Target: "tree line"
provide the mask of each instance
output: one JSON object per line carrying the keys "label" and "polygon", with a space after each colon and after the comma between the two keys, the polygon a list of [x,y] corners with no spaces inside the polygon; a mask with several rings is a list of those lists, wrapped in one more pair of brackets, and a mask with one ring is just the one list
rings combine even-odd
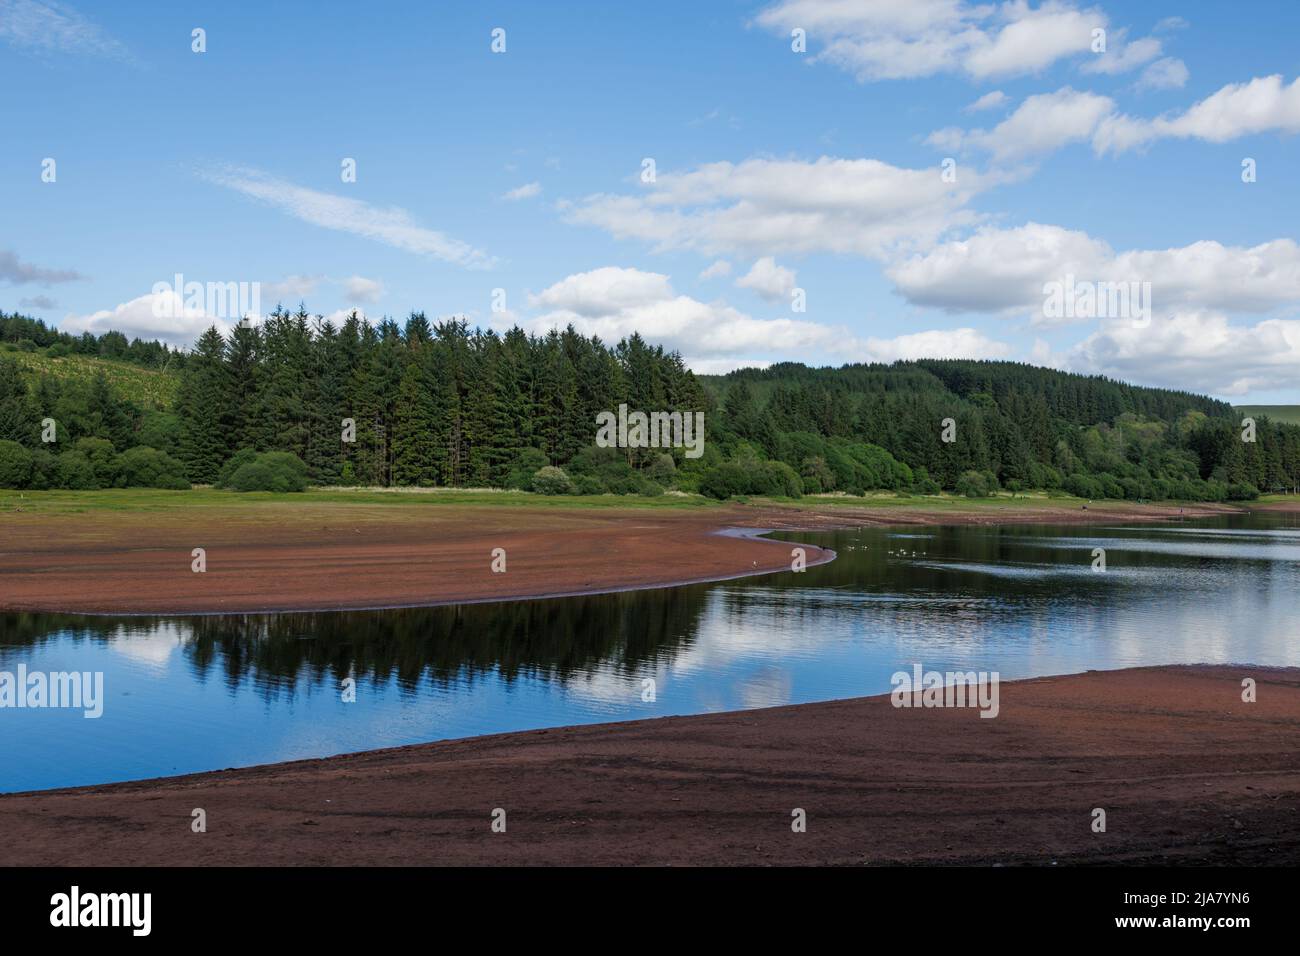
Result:
{"label": "tree line", "polygon": [[[328,485],[510,487],[554,493],[658,493],[671,489],[719,497],[889,490],[908,493],[1058,490],[1089,498],[1229,500],[1300,488],[1300,427],[1260,419],[1249,429],[1230,405],[1193,393],[1151,388],[1009,362],[934,360],[819,368],[790,363],[714,376],[695,376],[678,356],[634,334],[612,346],[569,328],[541,334],[477,329],[458,317],[431,322],[423,313],[372,323],[354,313],[337,325],[300,307],[223,333],[212,327],[175,363],[181,377],[175,408],[146,408],[113,393],[102,376],[86,384],[41,376],[29,387],[14,364],[0,360],[0,486],[99,487],[156,481],[170,488],[192,483],[244,488]],[[623,405],[646,411],[705,412],[704,455],[688,459],[680,448],[597,448],[597,415]],[[52,418],[60,424],[57,446],[42,440],[40,422]],[[167,347],[154,342],[137,353],[164,355]],[[280,484],[257,484],[280,467]],[[68,345],[56,335],[46,349]]]}

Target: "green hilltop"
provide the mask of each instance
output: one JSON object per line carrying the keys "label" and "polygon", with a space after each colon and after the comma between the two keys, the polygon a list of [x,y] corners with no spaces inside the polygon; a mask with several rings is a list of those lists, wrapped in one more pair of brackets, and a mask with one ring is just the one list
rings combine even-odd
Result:
{"label": "green hilltop", "polygon": [[1300,425],[1300,406],[1294,405],[1251,405],[1247,406],[1235,406],[1237,412],[1243,415],[1258,418],[1266,417],[1275,422]]}

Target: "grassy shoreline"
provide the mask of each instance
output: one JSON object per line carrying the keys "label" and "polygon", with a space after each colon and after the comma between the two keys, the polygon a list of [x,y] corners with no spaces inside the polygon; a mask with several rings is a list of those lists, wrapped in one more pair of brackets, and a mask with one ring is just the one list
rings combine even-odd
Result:
{"label": "grassy shoreline", "polygon": [[135,489],[19,491],[0,490],[0,513],[26,513],[51,516],[85,513],[151,513],[193,510],[261,509],[282,506],[290,510],[333,504],[396,507],[473,507],[480,506],[548,510],[565,509],[624,510],[725,510],[748,506],[811,511],[895,509],[944,515],[1013,515],[1018,511],[1053,509],[1063,513],[1081,511],[1085,505],[1105,510],[1139,510],[1147,507],[1209,509],[1227,513],[1300,507],[1300,495],[1268,495],[1251,502],[1216,503],[1208,502],[1103,500],[1091,502],[1073,496],[1023,493],[975,499],[946,494],[934,496],[901,496],[887,491],[864,496],[822,495],[799,498],[754,498],[720,501],[697,495],[667,494],[651,498],[633,495],[549,496],[527,492],[488,489],[346,488],[313,488],[304,493],[237,492],[201,487],[186,491]]}

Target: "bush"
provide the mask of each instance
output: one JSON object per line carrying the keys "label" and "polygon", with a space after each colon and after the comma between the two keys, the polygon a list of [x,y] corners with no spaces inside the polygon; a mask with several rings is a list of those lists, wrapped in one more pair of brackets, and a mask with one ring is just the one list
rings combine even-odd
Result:
{"label": "bush", "polygon": [[558,495],[573,494],[577,490],[567,474],[560,468],[548,465],[537,470],[533,476],[531,483],[531,490],[537,493],[548,495]]}
{"label": "bush", "polygon": [[548,460],[546,456],[540,449],[530,447],[522,450],[509,470],[505,482],[505,487],[509,489],[528,489],[531,485],[533,477],[539,469],[548,465]]}
{"label": "bush", "polygon": [[182,464],[167,454],[146,446],[138,446],[118,455],[116,465],[118,487],[136,487],[187,490],[191,487]]}
{"label": "bush", "polygon": [[0,487],[19,489],[26,488],[31,478],[33,463],[32,452],[16,442],[8,440],[0,440]]}
{"label": "bush", "polygon": [[89,459],[83,453],[73,450],[57,456],[55,478],[58,487],[73,490],[96,490],[101,487],[96,478],[94,470]]}
{"label": "bush", "polygon": [[1259,497],[1260,491],[1252,485],[1247,483],[1235,483],[1229,485],[1227,491],[1227,499],[1234,501],[1253,500]]}
{"label": "bush", "polygon": [[1085,475],[1075,474],[1066,478],[1063,485],[1065,491],[1074,496],[1091,500],[1103,498],[1103,487],[1097,479]]}
{"label": "bush", "polygon": [[991,486],[985,473],[974,471],[967,471],[957,480],[955,488],[956,492],[969,498],[978,498],[989,497],[996,488]]}
{"label": "bush", "polygon": [[32,469],[28,485],[32,490],[44,490],[58,487],[57,466],[57,457],[45,448],[37,448],[32,453]]}
{"label": "bush", "polygon": [[918,466],[913,472],[912,493],[920,495],[938,495],[941,491],[939,484],[930,477],[927,469],[923,466]]}
{"label": "bush", "polygon": [[663,486],[653,481],[646,480],[640,485],[639,494],[646,497],[655,497],[663,495],[665,491]]}
{"label": "bush", "polygon": [[724,500],[735,495],[744,494],[748,484],[748,474],[746,469],[733,462],[728,462],[706,471],[700,480],[699,487],[700,493],[713,498]]}
{"label": "bush", "polygon": [[[633,490],[639,476],[628,462],[624,450],[616,448],[603,448],[595,445],[582,448],[566,466],[566,470],[572,477],[589,476],[599,479],[604,486],[612,490],[622,482],[628,490]],[[544,459],[541,464],[547,463]]]}
{"label": "bush", "polygon": [[239,466],[229,478],[227,486],[239,492],[260,491],[285,492],[304,492],[308,484],[307,466],[295,454],[282,452],[271,452],[261,454]]}
{"label": "bush", "polygon": [[117,476],[116,467],[116,455],[113,443],[104,439],[87,437],[79,439],[72,448],[82,454],[89,460],[95,477],[96,488],[110,488],[115,485]]}
{"label": "bush", "polygon": [[671,484],[677,469],[673,458],[670,454],[662,453],[655,457],[645,471],[646,477],[653,481],[662,485]]}
{"label": "bush", "polygon": [[258,454],[254,448],[241,448],[223,464],[218,473],[215,484],[219,488],[229,488],[232,476],[243,466],[251,463],[257,459]]}
{"label": "bush", "polygon": [[607,490],[603,482],[591,475],[583,475],[578,477],[575,481],[576,494],[581,495],[598,495],[605,494]]}
{"label": "bush", "polygon": [[136,437],[138,444],[156,449],[174,458],[179,457],[181,441],[181,422],[178,416],[170,412],[150,411],[145,413]]}
{"label": "bush", "polygon": [[728,462],[706,471],[700,482],[699,489],[702,494],[723,500],[738,495],[755,495],[793,497],[802,497],[802,485],[799,477],[790,466],[778,461],[761,461],[744,464]]}

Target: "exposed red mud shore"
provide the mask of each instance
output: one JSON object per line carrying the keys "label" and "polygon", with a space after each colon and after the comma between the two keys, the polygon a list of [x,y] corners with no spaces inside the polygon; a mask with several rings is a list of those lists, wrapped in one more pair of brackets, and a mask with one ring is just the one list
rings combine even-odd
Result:
{"label": "exposed red mud shore", "polygon": [[[987,511],[929,510],[922,507],[829,504],[815,507],[743,506],[675,510],[385,504],[307,503],[275,510],[241,505],[150,513],[105,511],[71,515],[0,514],[0,609],[121,614],[205,613],[376,608],[529,598],[681,584],[789,569],[790,544],[717,533],[724,528],[821,529],[870,525],[1064,523],[1174,519],[1240,510],[1218,506],[1167,507],[1115,504],[1082,509],[1052,502]],[[492,550],[505,549],[507,573],[492,573]],[[191,568],[193,548],[204,548],[207,570],[200,574]],[[809,546],[808,564],[830,559],[830,554]]]}
{"label": "exposed red mud shore", "polygon": [[[568,864],[572,865],[811,864],[1297,864],[1300,854],[1300,671],[1241,666],[1136,668],[1002,684],[999,717],[983,720],[974,709],[894,709],[886,696],[751,711],[517,733],[105,787],[0,796],[6,864],[121,865]],[[1258,702],[1241,701],[1241,679],[1258,681]],[[207,833],[191,833],[191,812],[206,809]],[[507,832],[491,833],[492,810],[506,809]],[[1106,833],[1092,833],[1093,809],[1107,810]],[[790,830],[794,807],[807,812],[807,832]]]}

